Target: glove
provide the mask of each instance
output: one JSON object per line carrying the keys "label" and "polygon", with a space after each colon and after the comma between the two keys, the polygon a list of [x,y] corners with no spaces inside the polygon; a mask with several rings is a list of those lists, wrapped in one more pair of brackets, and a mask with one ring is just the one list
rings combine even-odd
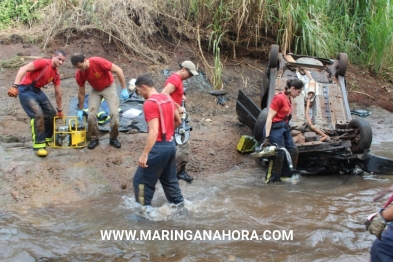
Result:
{"label": "glove", "polygon": [[15,99],[18,95],[18,85],[13,85],[9,88],[8,92],[8,96],[11,97],[15,97]]}
{"label": "glove", "polygon": [[263,142],[262,144],[262,148],[263,148],[267,147],[271,145],[270,138],[271,137],[266,137]]}
{"label": "glove", "polygon": [[57,109],[57,113],[56,116],[59,117],[63,117],[64,116],[62,110]]}
{"label": "glove", "polygon": [[372,219],[367,219],[364,224],[365,224],[367,232],[368,231],[379,239],[381,239],[382,232],[383,232],[386,226],[386,223],[382,217],[381,218],[379,211],[378,213],[371,218]]}
{"label": "glove", "polygon": [[122,89],[121,94],[121,100],[127,100],[129,98],[129,94],[127,88],[123,88],[125,89]]}
{"label": "glove", "polygon": [[79,109],[78,110],[77,112],[78,118],[79,121],[83,121],[83,117],[84,111]]}

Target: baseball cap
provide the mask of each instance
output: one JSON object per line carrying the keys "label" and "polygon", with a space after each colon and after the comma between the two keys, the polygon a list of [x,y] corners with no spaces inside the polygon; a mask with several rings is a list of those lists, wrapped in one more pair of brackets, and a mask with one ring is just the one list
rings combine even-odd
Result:
{"label": "baseball cap", "polygon": [[199,75],[197,71],[196,72],[196,67],[194,63],[190,61],[184,61],[181,65],[181,66],[186,68],[190,70],[190,71],[194,76]]}

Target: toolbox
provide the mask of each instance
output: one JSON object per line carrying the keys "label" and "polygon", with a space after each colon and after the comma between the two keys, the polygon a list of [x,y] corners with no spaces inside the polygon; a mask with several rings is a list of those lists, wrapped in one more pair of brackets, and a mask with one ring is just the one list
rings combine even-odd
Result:
{"label": "toolbox", "polygon": [[85,147],[87,143],[86,140],[86,121],[85,116],[82,121],[78,121],[78,116],[64,116],[62,117],[54,117],[54,131],[53,142],[52,146],[56,148],[81,148]]}
{"label": "toolbox", "polygon": [[254,152],[256,141],[253,136],[246,135],[242,135],[237,145],[237,150],[241,153],[249,153]]}

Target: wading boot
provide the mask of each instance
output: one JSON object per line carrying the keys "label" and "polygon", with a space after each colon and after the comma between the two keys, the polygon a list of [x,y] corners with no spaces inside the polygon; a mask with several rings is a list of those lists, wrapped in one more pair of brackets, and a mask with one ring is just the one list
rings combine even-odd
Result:
{"label": "wading boot", "polygon": [[44,148],[40,148],[38,149],[34,149],[35,152],[37,156],[43,157],[47,156],[48,153],[46,149]]}
{"label": "wading boot", "polygon": [[181,169],[180,170],[176,175],[176,178],[177,176],[178,180],[183,179],[185,181],[190,183],[191,182],[195,179],[194,178],[188,175],[185,170],[185,165],[181,165]]}
{"label": "wading boot", "polygon": [[284,162],[284,154],[282,151],[278,151],[274,157],[270,157],[269,160],[268,167],[266,171],[265,183],[272,183],[281,182],[282,167]]}

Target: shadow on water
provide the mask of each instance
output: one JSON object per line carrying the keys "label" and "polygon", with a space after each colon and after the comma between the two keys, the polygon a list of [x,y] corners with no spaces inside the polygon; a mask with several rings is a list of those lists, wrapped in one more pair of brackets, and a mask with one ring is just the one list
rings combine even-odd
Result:
{"label": "shadow on water", "polygon": [[[205,180],[198,180],[189,185],[181,181],[181,189],[186,200],[184,209],[173,207],[167,203],[159,184],[150,210],[144,210],[136,203],[132,192],[122,195],[108,195],[90,200],[65,205],[33,209],[11,213],[0,213],[0,260],[9,261],[208,261],[368,261],[370,247],[374,237],[364,230],[363,220],[383,204],[383,199],[378,203],[373,203],[372,198],[378,191],[392,184],[392,177],[367,174],[360,176],[322,176],[296,177],[290,181],[272,185],[266,185],[261,178],[261,168],[253,167],[214,175]],[[122,240],[103,240],[101,230],[125,230],[129,232],[135,231],[137,236],[151,229],[151,238],[157,233],[155,240],[127,240],[125,233]],[[187,236],[196,239],[186,240],[185,232],[182,240],[167,240],[162,237],[163,232],[184,232],[188,230],[193,233]],[[248,238],[258,236],[251,240],[237,239],[242,230],[249,233]],[[207,234],[205,239],[196,237],[198,232]],[[228,233],[230,229],[235,235],[222,236],[223,231]]]}

